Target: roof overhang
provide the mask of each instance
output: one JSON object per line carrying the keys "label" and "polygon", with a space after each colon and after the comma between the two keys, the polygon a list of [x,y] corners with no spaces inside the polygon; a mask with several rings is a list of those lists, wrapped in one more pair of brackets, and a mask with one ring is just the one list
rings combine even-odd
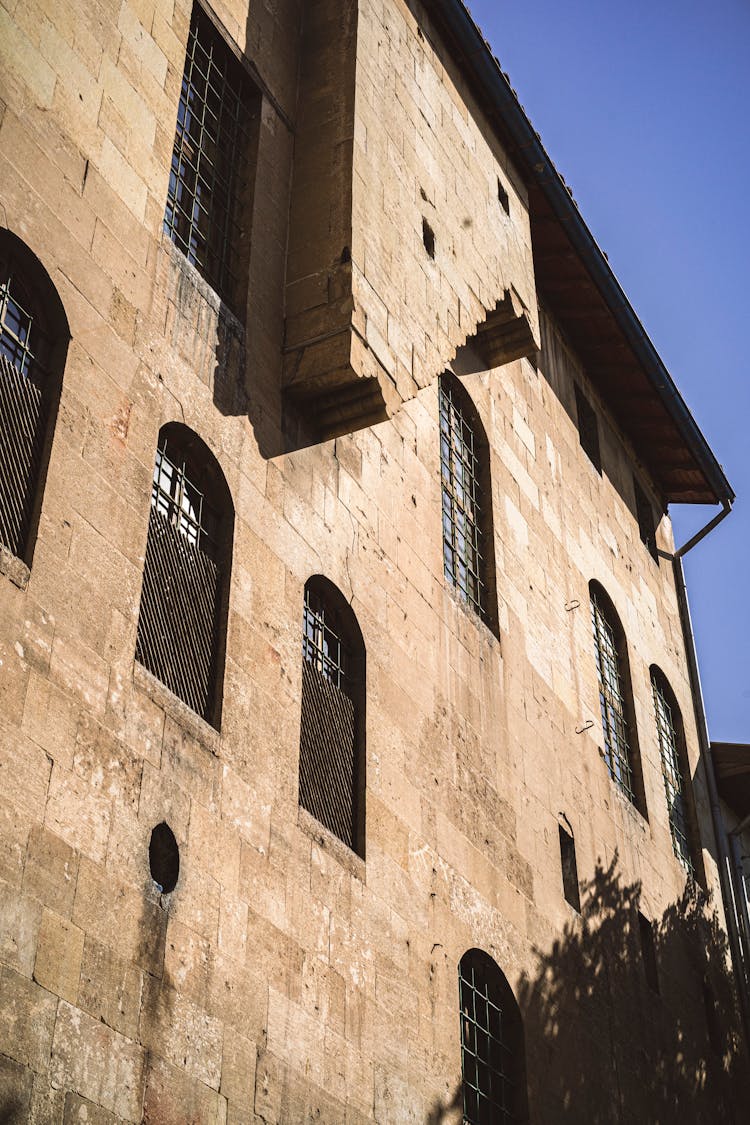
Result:
{"label": "roof overhang", "polygon": [[722,799],[741,820],[750,813],[750,745],[721,742],[712,742],[711,747],[719,793]]}
{"label": "roof overhang", "polygon": [[537,287],[541,297],[560,324],[592,380],[608,404],[667,503],[718,503],[735,498],[732,488],[574,202],[570,192],[546,152],[493,53],[461,0],[425,0],[426,6],[438,22],[453,57],[527,185]]}

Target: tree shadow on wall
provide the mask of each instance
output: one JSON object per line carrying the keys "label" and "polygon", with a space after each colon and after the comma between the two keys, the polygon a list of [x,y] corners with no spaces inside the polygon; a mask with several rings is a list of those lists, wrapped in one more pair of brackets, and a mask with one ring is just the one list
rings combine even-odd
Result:
{"label": "tree shadow on wall", "polygon": [[615,859],[607,870],[598,863],[592,880],[583,884],[581,919],[570,923],[549,953],[538,953],[537,974],[522,978],[517,997],[524,1021],[532,1121],[567,1125],[628,1125],[632,1122],[666,1125],[678,1121],[709,1125],[746,1122],[749,1090],[747,1053],[740,1036],[733,976],[729,964],[726,938],[704,893],[692,880],[681,897],[652,926],[658,979],[648,984],[639,911],[642,907],[640,883],[622,884]]}

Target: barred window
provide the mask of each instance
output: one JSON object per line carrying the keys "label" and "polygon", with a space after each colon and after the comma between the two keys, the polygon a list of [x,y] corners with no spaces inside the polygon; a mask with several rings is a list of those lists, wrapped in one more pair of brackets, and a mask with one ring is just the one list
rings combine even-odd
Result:
{"label": "barred window", "polygon": [[482,950],[472,949],[462,957],[459,967],[459,989],[461,1024],[463,1115],[464,1125],[508,1125],[528,1120],[522,1021],[516,1001],[505,977],[495,962]]}
{"label": "barred window", "polygon": [[684,737],[680,713],[666,680],[657,668],[651,667],[651,680],[655,717],[667,806],[670,831],[674,853],[690,876],[695,875],[694,855],[698,850],[693,848],[694,834],[690,804],[691,793],[686,778]]}
{"label": "barred window", "polygon": [[302,693],[299,780],[299,804],[359,855],[364,855],[364,764],[365,649],[356,619],[340,591],[322,576],[314,576],[306,584],[304,597],[302,643]]}
{"label": "barred window", "polygon": [[576,384],[575,391],[580,445],[600,475],[602,471],[602,467],[597,416],[587,397],[583,393],[580,387]]}
{"label": "barred window", "polygon": [[239,62],[200,7],[195,4],[191,21],[179,104],[164,223],[166,233],[217,292],[237,311],[242,300],[241,255],[244,244],[242,212],[252,139],[249,126],[256,115],[257,94]]}
{"label": "barred window", "polygon": [[645,816],[646,812],[634,728],[624,635],[615,611],[603,589],[593,582],[590,589],[590,600],[604,742],[604,757],[610,777]]}
{"label": "barred window", "polygon": [[494,553],[492,535],[488,448],[483,430],[472,404],[457,379],[445,373],[439,383],[440,448],[444,574],[446,579],[464,601],[491,627],[495,627]]}
{"label": "barred window", "polygon": [[136,644],[136,659],[194,711],[218,728],[221,703],[221,687],[233,524],[233,513],[229,491],[217,462],[202,441],[186,427],[174,422],[162,428],[157,448],[151,494],[151,506]]}
{"label": "barred window", "polygon": [[69,336],[68,324],[61,301],[44,267],[27,247],[7,230],[0,230],[0,543],[14,555],[30,564],[54,424]]}

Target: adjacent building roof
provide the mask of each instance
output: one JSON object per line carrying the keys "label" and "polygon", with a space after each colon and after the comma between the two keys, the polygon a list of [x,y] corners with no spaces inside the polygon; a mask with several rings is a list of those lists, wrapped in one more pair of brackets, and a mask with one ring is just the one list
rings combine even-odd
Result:
{"label": "adjacent building roof", "polygon": [[426,0],[444,35],[449,48],[483,110],[527,184],[537,287],[543,300],[557,318],[595,385],[599,388],[667,503],[717,503],[735,498],[731,486],[578,209],[569,190],[545,150],[501,67],[462,0]]}
{"label": "adjacent building roof", "polygon": [[711,746],[719,793],[722,799],[741,820],[750,813],[750,745],[746,744],[719,742],[712,742]]}

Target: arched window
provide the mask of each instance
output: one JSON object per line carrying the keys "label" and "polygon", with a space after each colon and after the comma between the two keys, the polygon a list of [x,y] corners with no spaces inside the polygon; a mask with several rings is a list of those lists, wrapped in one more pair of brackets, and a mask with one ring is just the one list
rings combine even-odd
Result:
{"label": "arched window", "polygon": [[356,618],[342,593],[323,576],[313,576],[305,584],[302,641],[302,690],[299,779],[299,803],[322,824],[359,855],[364,856],[365,746],[365,648]]}
{"label": "arched window", "polygon": [[700,867],[698,838],[689,777],[689,770],[681,714],[673,693],[664,675],[655,665],[650,670],[655,717],[666,797],[670,830],[674,852],[690,876],[696,875],[696,867]]}
{"label": "arched window", "polygon": [[68,322],[58,294],[46,270],[27,246],[7,230],[0,230],[0,544],[29,565],[31,561],[69,337]]}
{"label": "arched window", "polygon": [[459,967],[459,990],[461,1021],[463,1112],[465,1125],[508,1125],[527,1121],[528,1116],[523,1029],[521,1015],[513,993],[504,975],[492,958],[480,950],[471,948],[462,958]]}
{"label": "arched window", "polygon": [[230,494],[219,465],[203,441],[183,424],[170,423],[160,430],[151,494],[151,506],[136,643],[136,659],[187,705],[218,728],[220,718],[225,640],[234,514]]}
{"label": "arched window", "polygon": [[444,373],[439,382],[439,413],[444,575],[459,596],[496,632],[497,615],[489,458],[489,449],[485,433],[473,404],[459,381],[451,373]]}
{"label": "arched window", "polygon": [[598,583],[592,582],[590,586],[590,602],[604,741],[604,757],[610,777],[645,817],[647,815],[634,717],[625,635],[618,616],[607,594]]}

